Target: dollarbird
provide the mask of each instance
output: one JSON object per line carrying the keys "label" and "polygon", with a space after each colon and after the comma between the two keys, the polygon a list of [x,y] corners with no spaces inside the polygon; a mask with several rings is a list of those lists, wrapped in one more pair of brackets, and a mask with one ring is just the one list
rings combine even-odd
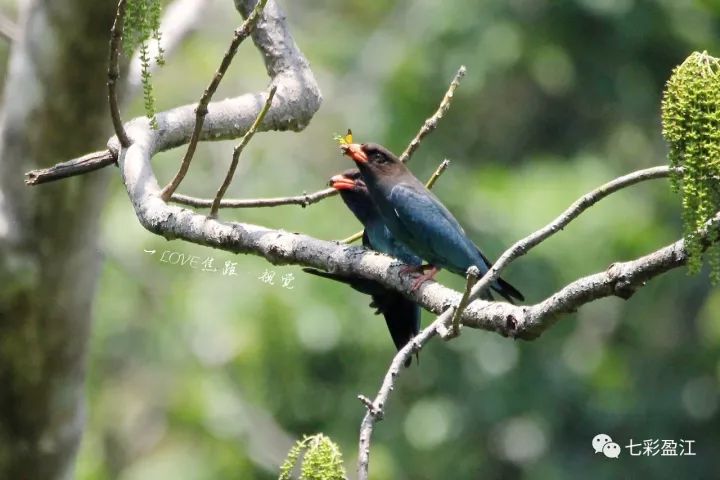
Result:
{"label": "dollarbird", "polygon": [[[358,171],[354,169],[332,177],[329,184],[338,191],[343,201],[365,228],[362,240],[363,246],[399,259],[410,266],[419,266],[423,261],[405,246],[396,240],[387,228],[372,201]],[[351,278],[312,269],[303,269],[307,273],[335,280],[347,284],[357,291],[371,296],[372,300],[371,306],[377,309],[377,313],[382,313],[394,343],[398,350],[404,346],[419,332],[420,318],[420,307],[397,292],[386,288],[378,282],[356,277]],[[407,359],[405,366],[409,366],[411,359]]]}
{"label": "dollarbird", "polygon": [[[432,192],[427,189],[392,152],[380,145],[370,143],[362,144],[341,145],[342,152],[351,158],[357,166],[370,196],[385,224],[395,238],[431,265],[430,273],[419,278],[413,287],[417,288],[422,282],[433,277],[441,267],[464,277],[470,266],[475,265],[483,276],[493,265],[467,235],[457,220]],[[515,300],[524,300],[523,294],[501,278],[491,284],[491,288],[511,303]]]}

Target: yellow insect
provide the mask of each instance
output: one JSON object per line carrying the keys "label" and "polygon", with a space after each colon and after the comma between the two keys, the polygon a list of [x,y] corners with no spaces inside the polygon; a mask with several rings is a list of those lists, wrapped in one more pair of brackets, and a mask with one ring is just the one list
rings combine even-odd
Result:
{"label": "yellow insect", "polygon": [[346,134],[343,136],[344,135],[335,134],[333,138],[342,146],[343,145],[348,145],[353,143],[353,137],[351,129],[348,129]]}

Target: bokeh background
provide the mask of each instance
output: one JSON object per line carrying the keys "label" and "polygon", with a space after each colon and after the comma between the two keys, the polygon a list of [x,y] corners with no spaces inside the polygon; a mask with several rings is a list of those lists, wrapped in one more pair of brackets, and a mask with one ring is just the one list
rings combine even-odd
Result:
{"label": "bokeh background", "polygon": [[[411,169],[426,179],[444,157],[453,162],[434,189],[487,254],[494,259],[511,243],[544,225],[584,192],[621,174],[666,162],[659,117],[663,85],[674,67],[695,49],[720,56],[720,9],[714,1],[667,0],[353,1],[283,1],[295,39],[311,63],[325,100],[305,132],[258,134],[243,155],[230,195],[240,197],[291,195],[322,188],[329,176],[351,166],[339,153],[332,135],[352,128],[358,141],[374,141],[400,152],[436,106],[461,63],[469,70],[446,117],[413,157]],[[354,477],[358,428],[364,409],[355,396],[375,394],[394,351],[383,320],[367,307],[368,299],[341,285],[305,275],[298,267],[274,266],[256,257],[238,256],[156,236],[140,228],[118,178],[103,217],[103,264],[88,365],[88,425],[79,457],[77,479],[277,479],[277,468],[295,438],[322,431],[341,446],[350,478]],[[420,363],[403,373],[374,437],[370,468],[374,479],[425,479],[718,478],[720,437],[720,290],[711,288],[706,272],[692,278],[679,269],[654,280],[628,301],[612,298],[596,302],[565,318],[535,342],[515,341],[472,329],[451,342],[433,341],[421,352]],[[505,274],[534,304],[574,279],[662,247],[680,236],[679,201],[665,180],[655,180],[614,194],[513,265]],[[240,19],[229,0],[211,2],[197,31],[154,77],[159,110],[198,100]],[[333,239],[345,238],[360,226],[336,197],[305,209],[296,206],[223,212],[221,217]],[[626,447],[615,461],[593,453],[590,440],[598,433],[607,433],[622,446],[647,439],[694,440],[695,457],[631,457]],[[214,194],[230,161],[233,141],[201,145],[183,193],[206,197]],[[215,99],[264,88],[268,82],[259,56],[249,41],[243,46]],[[215,273],[160,262],[163,251],[214,259]],[[160,180],[171,177],[183,150],[159,154],[154,163]],[[444,272],[438,280],[460,289],[463,280]],[[223,275],[225,262],[236,262],[234,275]],[[143,113],[140,100],[126,115]],[[274,273],[273,286],[260,280]]]}

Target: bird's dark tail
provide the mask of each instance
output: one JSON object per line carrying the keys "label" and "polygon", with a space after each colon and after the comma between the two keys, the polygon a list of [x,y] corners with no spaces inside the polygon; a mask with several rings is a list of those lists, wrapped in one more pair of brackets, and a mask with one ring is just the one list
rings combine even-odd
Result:
{"label": "bird's dark tail", "polygon": [[514,287],[510,284],[501,278],[498,278],[491,287],[494,290],[509,302],[513,304],[515,303],[515,300],[521,301],[525,300],[524,296]]}
{"label": "bird's dark tail", "polygon": [[[524,296],[513,286],[501,278],[498,278],[490,287],[512,304],[514,304],[516,300],[521,301],[525,300]],[[476,250],[487,266],[487,270],[491,268],[493,264],[489,260],[479,249]]]}

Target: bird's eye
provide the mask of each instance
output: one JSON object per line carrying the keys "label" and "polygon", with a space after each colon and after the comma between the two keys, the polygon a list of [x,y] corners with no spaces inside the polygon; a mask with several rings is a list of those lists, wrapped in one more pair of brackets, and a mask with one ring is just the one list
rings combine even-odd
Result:
{"label": "bird's eye", "polygon": [[379,152],[377,152],[372,155],[373,157],[374,162],[382,164],[387,162],[387,158],[382,154]]}

